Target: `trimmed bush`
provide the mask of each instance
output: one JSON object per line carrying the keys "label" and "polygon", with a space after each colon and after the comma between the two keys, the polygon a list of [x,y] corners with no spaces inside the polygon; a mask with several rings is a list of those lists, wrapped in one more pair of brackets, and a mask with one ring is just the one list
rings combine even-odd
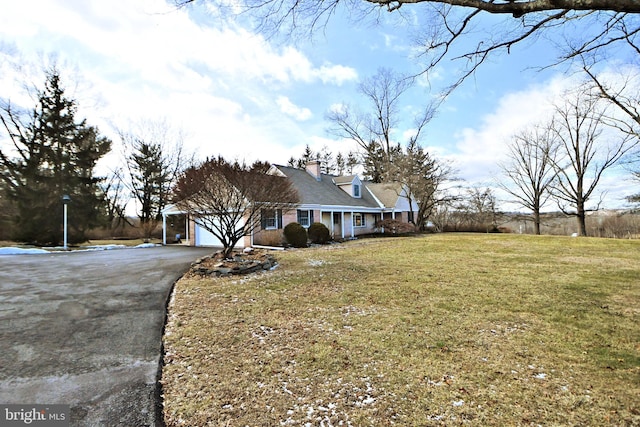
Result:
{"label": "trimmed bush", "polygon": [[414,233],[416,232],[416,228],[413,224],[399,221],[391,219],[386,219],[384,220],[380,220],[375,223],[375,229],[380,232],[386,235],[400,235]]}
{"label": "trimmed bush", "polygon": [[322,223],[318,222],[313,222],[309,227],[307,231],[310,239],[312,243],[319,244],[326,244],[330,239],[330,232],[328,228]]}
{"label": "trimmed bush", "polygon": [[287,242],[292,246],[298,248],[307,247],[307,231],[298,222],[294,222],[288,224],[284,229],[284,235]]}
{"label": "trimmed bush", "polygon": [[273,246],[275,247],[280,246],[284,246],[285,240],[282,229],[278,229],[276,230],[263,230],[259,232],[254,235],[254,244],[258,245]]}

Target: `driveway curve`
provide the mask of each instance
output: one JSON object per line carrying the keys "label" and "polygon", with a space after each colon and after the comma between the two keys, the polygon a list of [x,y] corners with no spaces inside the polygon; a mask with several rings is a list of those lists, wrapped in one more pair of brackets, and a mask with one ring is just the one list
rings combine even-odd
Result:
{"label": "driveway curve", "polygon": [[42,255],[0,255],[0,404],[70,404],[71,426],[154,426],[163,424],[157,382],[160,369],[162,338],[168,296],[174,283],[188,268],[191,262],[214,249],[172,246],[166,247],[121,249],[107,251],[58,253]]}

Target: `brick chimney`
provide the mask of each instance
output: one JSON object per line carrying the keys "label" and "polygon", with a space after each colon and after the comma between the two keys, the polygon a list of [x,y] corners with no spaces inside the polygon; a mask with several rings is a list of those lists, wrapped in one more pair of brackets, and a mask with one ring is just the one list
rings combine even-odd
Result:
{"label": "brick chimney", "polygon": [[306,172],[313,176],[317,181],[321,181],[321,162],[316,160],[311,160],[313,161],[308,161],[305,168]]}

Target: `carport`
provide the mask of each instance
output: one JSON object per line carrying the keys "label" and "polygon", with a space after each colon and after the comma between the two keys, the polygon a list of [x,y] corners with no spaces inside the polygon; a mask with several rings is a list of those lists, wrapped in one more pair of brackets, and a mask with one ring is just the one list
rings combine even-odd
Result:
{"label": "carport", "polygon": [[[179,216],[184,216],[184,230],[177,230],[176,233],[180,233],[180,238],[183,244],[193,246],[191,243],[191,234],[189,228],[189,217],[188,213],[179,209],[174,205],[170,205],[162,210],[162,239],[163,245],[167,245],[167,234],[169,228],[174,229],[172,219],[173,219]],[[169,238],[174,238],[175,236],[170,235]]]}

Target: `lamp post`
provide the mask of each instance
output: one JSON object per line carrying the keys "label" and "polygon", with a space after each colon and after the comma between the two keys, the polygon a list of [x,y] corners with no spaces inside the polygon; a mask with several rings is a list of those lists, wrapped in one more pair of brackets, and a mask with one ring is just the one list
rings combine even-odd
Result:
{"label": "lamp post", "polygon": [[64,236],[64,242],[63,246],[64,250],[68,250],[67,241],[67,206],[71,200],[70,196],[65,194],[62,198],[63,206],[63,216],[64,232],[63,230]]}

